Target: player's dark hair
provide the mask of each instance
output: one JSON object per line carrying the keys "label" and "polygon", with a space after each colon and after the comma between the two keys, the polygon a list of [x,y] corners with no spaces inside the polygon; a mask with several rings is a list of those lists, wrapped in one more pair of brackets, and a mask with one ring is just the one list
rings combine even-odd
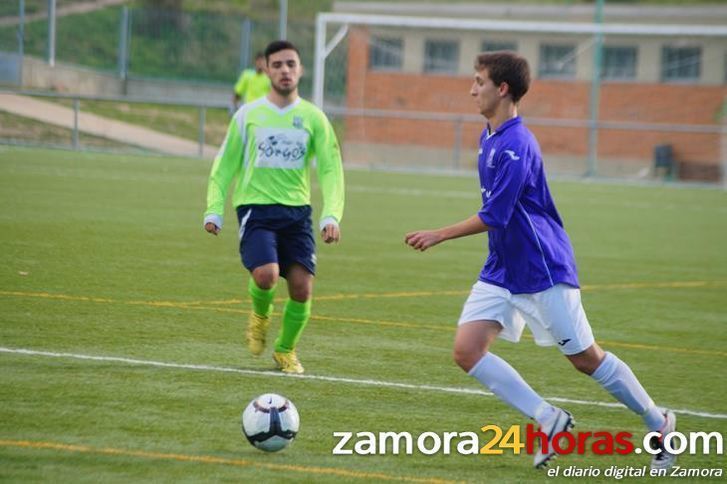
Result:
{"label": "player's dark hair", "polygon": [[504,82],[508,85],[511,98],[516,104],[525,95],[529,88],[531,78],[530,75],[530,70],[526,59],[513,52],[507,51],[497,51],[478,54],[475,60],[475,70],[480,71],[487,69],[488,75],[495,85],[498,86]]}
{"label": "player's dark hair", "polygon": [[286,40],[277,40],[270,43],[266,48],[264,52],[265,59],[269,64],[269,57],[274,54],[283,50],[291,50],[295,51],[300,58],[300,52],[294,44]]}
{"label": "player's dark hair", "polygon": [[261,51],[258,51],[255,55],[255,60],[256,60],[260,59],[265,58],[265,54]]}

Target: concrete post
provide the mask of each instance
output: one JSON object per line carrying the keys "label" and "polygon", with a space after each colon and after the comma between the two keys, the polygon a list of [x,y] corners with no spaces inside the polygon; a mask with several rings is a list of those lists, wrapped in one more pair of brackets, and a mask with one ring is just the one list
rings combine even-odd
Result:
{"label": "concrete post", "polygon": [[201,159],[204,155],[205,135],[206,107],[199,107],[199,120],[198,143],[198,155]]}
{"label": "concrete post", "polygon": [[460,164],[462,145],[462,139],[463,121],[462,117],[457,117],[454,123],[454,138],[455,138],[453,154],[454,161],[454,169],[456,170],[460,168]]}
{"label": "concrete post", "polygon": [[249,18],[245,18],[242,22],[240,48],[240,64],[238,73],[245,69],[251,65],[251,50],[252,28],[252,23]]}
{"label": "concrete post", "polygon": [[[600,30],[595,34],[593,48],[593,67],[589,109],[590,116],[589,123],[588,158],[588,164],[586,172],[586,176],[596,176],[598,172],[597,166],[598,160],[598,124],[600,97],[601,71],[602,58],[603,54],[603,32]],[[603,25],[603,12],[604,0],[597,0],[595,6],[594,23],[600,27]]]}
{"label": "concrete post", "polygon": [[55,64],[56,50],[56,0],[48,0],[48,28],[47,51],[47,62],[52,68]]}
{"label": "concrete post", "polygon": [[73,98],[73,113],[74,117],[73,119],[72,142],[72,146],[74,150],[78,150],[80,148],[79,137],[79,120],[80,102],[78,98]]}
{"label": "concrete post", "polygon": [[22,87],[23,83],[23,74],[24,52],[24,34],[25,12],[25,4],[24,0],[19,0],[19,22],[17,31],[18,51],[18,74],[17,85]]}
{"label": "concrete post", "polygon": [[723,188],[727,191],[727,96],[724,97],[721,112],[721,179]]}
{"label": "concrete post", "polygon": [[279,14],[279,40],[287,40],[287,22],[288,8],[288,4],[287,0],[279,0],[280,9]]}
{"label": "concrete post", "polygon": [[122,81],[126,81],[128,74],[128,60],[129,54],[128,49],[129,43],[130,25],[129,8],[125,4],[122,9],[119,34],[118,55],[118,67],[119,77]]}

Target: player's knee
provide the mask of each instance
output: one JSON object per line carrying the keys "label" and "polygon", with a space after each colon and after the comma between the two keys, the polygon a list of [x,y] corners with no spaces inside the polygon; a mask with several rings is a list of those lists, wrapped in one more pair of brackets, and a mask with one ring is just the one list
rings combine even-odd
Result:
{"label": "player's knee", "polygon": [[599,365],[599,361],[592,358],[578,358],[576,359],[571,359],[571,362],[576,369],[581,372],[587,375],[591,375],[597,369]]}
{"label": "player's knee", "polygon": [[573,355],[566,355],[569,360],[577,370],[587,375],[592,375],[597,369],[599,367],[605,356],[604,352],[595,342],[593,345],[581,353]]}
{"label": "player's knee", "polygon": [[273,287],[277,284],[279,276],[278,270],[272,268],[258,268],[253,271],[253,277],[257,286],[262,289],[269,289]]}
{"label": "player's knee", "polygon": [[312,296],[312,287],[308,283],[303,285],[297,285],[290,288],[290,297],[294,300],[300,302],[304,302],[309,300]]}
{"label": "player's knee", "polygon": [[477,363],[485,353],[480,348],[476,348],[470,345],[455,345],[453,352],[453,358],[455,363],[466,372],[469,372]]}

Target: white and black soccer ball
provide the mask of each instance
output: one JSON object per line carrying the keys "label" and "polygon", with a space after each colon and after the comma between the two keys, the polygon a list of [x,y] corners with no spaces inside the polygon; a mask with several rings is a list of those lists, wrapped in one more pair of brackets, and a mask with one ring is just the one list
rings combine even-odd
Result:
{"label": "white and black soccer ball", "polygon": [[242,432],[253,446],[264,451],[273,452],[281,450],[290,444],[298,433],[300,423],[298,411],[291,401],[282,396],[270,393],[262,395],[251,401],[242,413]]}

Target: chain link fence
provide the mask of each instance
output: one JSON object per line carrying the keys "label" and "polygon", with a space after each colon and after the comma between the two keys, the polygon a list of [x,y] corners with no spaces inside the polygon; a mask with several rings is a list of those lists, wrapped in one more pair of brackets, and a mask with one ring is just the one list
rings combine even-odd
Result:
{"label": "chain link fence", "polygon": [[[727,163],[727,38],[718,22],[709,29],[713,35],[696,28],[669,34],[668,25],[640,23],[632,33],[611,31],[596,33],[546,22],[532,23],[530,31],[519,22],[466,26],[470,19],[418,18],[424,25],[411,25],[414,14],[381,23],[348,19],[329,22],[322,36],[325,53],[320,71],[316,63],[316,26],[311,22],[288,21],[288,37],[299,47],[306,72],[299,87],[302,96],[316,100],[330,116],[343,145],[346,162],[376,169],[473,170],[476,145],[484,120],[474,112],[468,93],[473,58],[479,51],[513,49],[529,59],[534,79],[532,87],[520,110],[540,141],[549,171],[568,175],[723,182]],[[241,70],[252,66],[255,54],[278,36],[278,19],[257,20],[241,16],[117,5],[79,14],[58,14],[54,48],[51,53],[48,18],[43,16],[44,0],[4,2],[0,14],[0,83],[17,86],[23,77],[23,57],[48,61],[52,52],[58,63],[89,68],[124,86],[111,96],[138,95],[152,100],[158,91],[126,88],[137,80],[152,80],[166,87],[188,85],[179,107],[146,108],[135,105],[100,108],[89,97],[80,108],[124,118],[124,110],[145,110],[162,126],[174,125],[156,114],[164,113],[173,120],[187,102],[204,99],[214,116],[201,125],[196,114],[187,114],[186,125],[199,125],[185,136],[195,142],[211,123],[215,133],[222,131],[226,121],[219,105],[229,99],[233,85]],[[5,114],[0,139],[7,139],[2,130],[17,124]],[[29,12],[24,20],[19,13],[24,2]],[[318,74],[320,86],[313,86],[314,71]],[[49,87],[64,93],[64,85]],[[59,0],[59,12],[66,6]]]}
{"label": "chain link fence", "polygon": [[[242,69],[252,67],[255,53],[263,50],[269,42],[278,38],[278,20],[257,20],[241,16],[139,7],[113,6],[83,13],[58,15],[56,19],[54,61],[96,69],[115,74],[122,78],[147,78],[186,81],[199,81],[229,85],[230,89]],[[15,54],[22,51],[25,55],[48,60],[50,40],[48,19],[43,6],[31,2],[32,9],[26,9],[26,19],[21,25],[18,2],[11,9],[6,1],[0,11],[0,52]],[[289,21],[287,30],[288,36],[300,49],[304,65],[311,65],[313,57],[313,41],[314,31],[312,22]],[[310,92],[311,80],[304,78],[300,89],[305,96]],[[19,42],[18,35],[22,24],[24,42]]]}

